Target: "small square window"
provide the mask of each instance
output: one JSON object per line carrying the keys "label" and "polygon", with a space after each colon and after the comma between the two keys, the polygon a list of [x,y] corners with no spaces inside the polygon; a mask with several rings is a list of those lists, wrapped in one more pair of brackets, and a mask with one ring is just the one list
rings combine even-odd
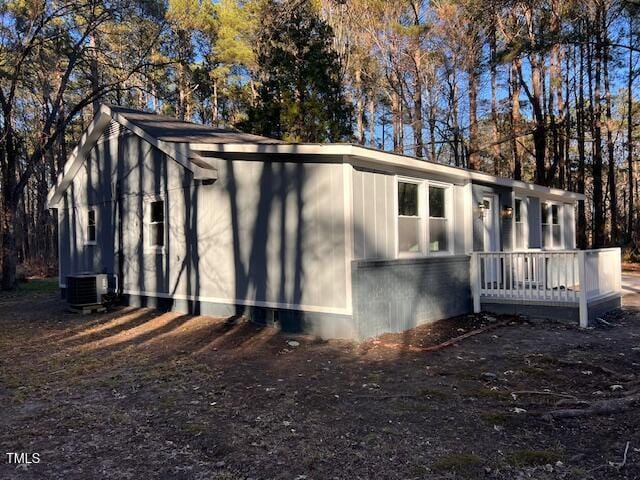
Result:
{"label": "small square window", "polygon": [[88,210],[87,231],[87,241],[91,243],[96,243],[96,214],[95,210]]}

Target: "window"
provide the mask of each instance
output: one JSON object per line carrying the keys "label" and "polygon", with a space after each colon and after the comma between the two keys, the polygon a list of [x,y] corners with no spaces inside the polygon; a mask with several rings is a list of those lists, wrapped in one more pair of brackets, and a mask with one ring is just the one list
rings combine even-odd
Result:
{"label": "window", "polygon": [[523,204],[521,199],[516,198],[514,206],[515,232],[515,245],[517,249],[525,249],[528,243],[525,238],[524,221],[526,214],[524,210]]}
{"label": "window", "polygon": [[450,236],[451,221],[450,216],[451,191],[449,186],[424,181],[400,180],[398,184],[398,251],[399,255],[422,255],[449,252],[451,243]]}
{"label": "window", "polygon": [[96,240],[96,211],[92,209],[88,211],[87,226],[87,244],[95,244]]}
{"label": "window", "polygon": [[560,212],[559,205],[545,202],[541,204],[542,241],[543,248],[557,248],[562,246],[562,233],[560,221]]}
{"label": "window", "polygon": [[429,252],[439,252],[448,250],[448,223],[446,213],[446,189],[443,187],[433,186],[429,185],[429,196]]}
{"label": "window", "polygon": [[551,214],[552,220],[551,224],[552,234],[552,245],[556,247],[561,246],[562,241],[561,232],[561,228],[559,220],[559,209],[558,205],[551,205]]}
{"label": "window", "polygon": [[542,246],[543,248],[551,246],[551,241],[549,219],[549,205],[546,203],[541,203],[541,213],[542,235]]}
{"label": "window", "polygon": [[150,203],[149,242],[152,247],[163,247],[165,239],[164,210],[164,200],[155,200]]}
{"label": "window", "polygon": [[415,183],[399,182],[398,185],[398,244],[399,252],[420,252],[420,227],[419,204],[419,184]]}

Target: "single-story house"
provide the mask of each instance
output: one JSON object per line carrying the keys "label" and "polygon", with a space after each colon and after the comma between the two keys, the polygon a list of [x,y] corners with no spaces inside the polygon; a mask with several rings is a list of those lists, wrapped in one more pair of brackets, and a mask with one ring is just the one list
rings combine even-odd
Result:
{"label": "single-story house", "polygon": [[583,325],[600,312],[619,305],[620,250],[576,251],[576,203],[584,200],[584,195],[350,144],[293,144],[227,129],[212,128],[142,111],[103,105],[68,160],[48,198],[50,208],[58,209],[60,287],[64,293],[67,275],[83,272],[108,273],[112,287],[130,303],[212,315],[247,315],[257,321],[276,324],[288,330],[309,332],[327,338],[366,338],[477,310],[542,313],[580,320]]}

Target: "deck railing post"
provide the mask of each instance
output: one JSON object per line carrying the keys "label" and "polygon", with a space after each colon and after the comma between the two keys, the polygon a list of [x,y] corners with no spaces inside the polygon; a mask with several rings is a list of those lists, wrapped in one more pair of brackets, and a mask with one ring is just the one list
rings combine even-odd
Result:
{"label": "deck railing post", "polygon": [[578,272],[580,289],[579,296],[579,310],[580,328],[588,328],[588,302],[587,295],[586,272],[586,255],[584,251],[578,251]]}
{"label": "deck railing post", "polygon": [[480,304],[480,281],[481,283],[480,274],[479,258],[478,253],[472,252],[470,262],[470,281],[473,300],[473,307],[474,313],[479,313],[481,309]]}

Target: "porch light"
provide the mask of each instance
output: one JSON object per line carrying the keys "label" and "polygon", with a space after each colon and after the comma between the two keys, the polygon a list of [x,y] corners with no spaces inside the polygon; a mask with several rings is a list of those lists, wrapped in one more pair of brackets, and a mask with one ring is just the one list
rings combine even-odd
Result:
{"label": "porch light", "polygon": [[503,206],[502,211],[502,217],[505,218],[512,218],[513,214],[513,208],[509,206]]}

